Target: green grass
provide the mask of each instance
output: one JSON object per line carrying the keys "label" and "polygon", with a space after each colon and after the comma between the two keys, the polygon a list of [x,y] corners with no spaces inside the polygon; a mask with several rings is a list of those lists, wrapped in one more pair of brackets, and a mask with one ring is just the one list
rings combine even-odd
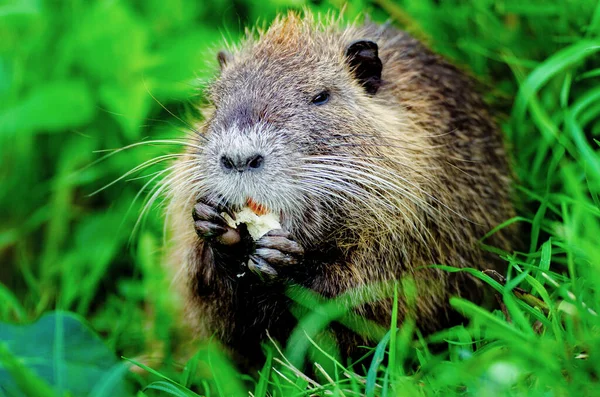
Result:
{"label": "green grass", "polygon": [[[52,309],[68,310],[85,318],[111,351],[147,368],[126,376],[130,395],[255,395],[375,395],[560,396],[600,394],[600,188],[600,3],[594,1],[490,0],[457,1],[407,0],[353,0],[345,7],[348,18],[367,11],[379,22],[390,18],[478,77],[487,99],[498,114],[514,164],[519,218],[513,219],[526,229],[522,252],[501,253],[510,264],[505,285],[474,271],[497,290],[506,310],[492,312],[457,298],[450,303],[472,320],[469,324],[424,337],[409,319],[397,330],[365,326],[379,342],[373,354],[352,368],[336,360],[321,329],[335,317],[357,328],[362,324],[336,302],[297,300],[299,307],[316,306],[303,317],[308,331],[295,333],[288,349],[268,348],[268,360],[257,381],[238,373],[213,344],[181,348],[183,336],[175,331],[176,298],[167,293],[169,282],[160,266],[164,247],[161,205],[152,206],[136,233],[132,233],[143,207],[149,178],[134,178],[164,169],[159,163],[93,195],[89,195],[145,161],[180,150],[176,145],[145,144],[117,153],[95,164],[109,150],[148,140],[164,140],[182,137],[186,128],[177,117],[192,113],[200,83],[215,71],[214,55],[224,37],[235,41],[246,25],[271,20],[277,11],[307,5],[320,12],[341,7],[340,1],[279,0],[268,4],[250,0],[202,2],[192,0],[160,1],[0,1],[0,290],[0,321],[26,325]],[[11,340],[0,340],[0,395],[4,394],[2,370],[11,373],[26,395],[64,395],[53,382],[37,377],[11,349]],[[123,373],[115,369],[89,388],[96,396],[111,395],[110,387]],[[54,373],[61,380],[60,340],[70,346],[68,337],[48,341],[54,348]],[[307,356],[320,359],[310,379],[297,370]],[[48,360],[41,339],[22,343],[40,346],[38,360]],[[194,356],[186,362],[182,350]],[[353,371],[362,367],[366,377]],[[398,285],[396,294],[408,286]]]}

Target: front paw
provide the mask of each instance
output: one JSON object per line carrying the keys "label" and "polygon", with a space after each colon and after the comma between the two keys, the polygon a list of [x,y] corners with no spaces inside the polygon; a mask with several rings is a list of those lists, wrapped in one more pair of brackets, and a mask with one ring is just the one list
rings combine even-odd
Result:
{"label": "front paw", "polygon": [[232,245],[240,242],[240,233],[235,229],[231,228],[223,217],[215,207],[203,201],[199,201],[194,207],[192,214],[195,230],[198,236],[205,240],[213,240],[225,245]]}
{"label": "front paw", "polygon": [[279,275],[278,269],[282,272],[286,267],[298,265],[301,261],[304,254],[304,250],[300,244],[290,238],[289,233],[279,229],[270,231],[256,242],[256,248],[249,261],[248,266],[250,270],[260,275],[264,275],[273,278]]}

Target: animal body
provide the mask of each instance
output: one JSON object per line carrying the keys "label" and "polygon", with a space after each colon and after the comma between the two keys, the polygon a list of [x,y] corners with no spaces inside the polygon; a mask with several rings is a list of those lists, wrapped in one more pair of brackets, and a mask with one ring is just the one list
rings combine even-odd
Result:
{"label": "animal body", "polygon": [[[410,315],[425,333],[451,323],[450,296],[480,299],[482,286],[464,272],[451,273],[430,265],[440,264],[458,268],[499,269],[502,261],[479,248],[478,239],[514,215],[510,199],[510,174],[500,132],[469,77],[404,32],[372,23],[346,25],[336,20],[292,13],[275,20],[267,30],[251,33],[238,47],[218,55],[222,70],[209,87],[203,121],[189,139],[187,152],[173,170],[169,216],[172,234],[170,263],[178,270],[175,284],[181,288],[187,303],[187,318],[201,338],[215,335],[241,362],[254,363],[261,361],[260,343],[266,341],[268,333],[283,344],[298,321],[290,312],[291,299],[285,294],[289,286],[300,286],[328,299],[348,293],[369,285],[389,285],[407,279],[413,280],[416,291],[413,304],[399,295],[399,321]],[[227,224],[222,213],[233,215],[251,202],[280,217],[281,226],[254,242],[243,226],[235,229]],[[362,304],[357,292],[355,313],[389,328],[393,303],[388,297]],[[374,343],[338,324],[331,329],[343,355],[352,355],[360,344]],[[496,232],[486,242],[502,249],[510,249],[510,236]]]}

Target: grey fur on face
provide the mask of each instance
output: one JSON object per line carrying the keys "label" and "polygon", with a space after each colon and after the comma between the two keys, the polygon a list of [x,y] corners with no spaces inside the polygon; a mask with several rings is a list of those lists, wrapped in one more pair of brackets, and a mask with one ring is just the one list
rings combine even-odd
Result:
{"label": "grey fur on face", "polygon": [[[283,202],[282,198],[275,198],[278,194],[277,188],[286,178],[286,169],[290,168],[294,155],[285,142],[285,134],[264,123],[260,123],[241,128],[236,124],[230,127],[210,132],[202,155],[204,159],[205,190],[204,194],[213,194],[220,197],[232,206],[243,206],[249,198],[265,203],[270,209],[280,211],[287,207]],[[223,166],[223,159],[229,159],[235,163],[246,161],[256,156],[260,156],[264,159],[261,167],[257,169],[248,169],[244,171],[230,170]]]}
{"label": "grey fur on face", "polygon": [[[289,131],[277,128],[266,123],[260,122],[256,124],[242,126],[235,124],[228,128],[212,130],[207,134],[208,139],[201,154],[203,167],[198,167],[203,181],[200,194],[216,204],[238,209],[246,205],[248,198],[266,206],[271,211],[281,215],[283,225],[288,231],[298,227],[296,223],[307,211],[311,211],[313,204],[299,186],[300,182],[297,170],[297,165],[301,156]],[[224,158],[230,159],[234,162],[244,162],[257,156],[263,157],[261,167],[242,170],[229,169],[221,164]]]}

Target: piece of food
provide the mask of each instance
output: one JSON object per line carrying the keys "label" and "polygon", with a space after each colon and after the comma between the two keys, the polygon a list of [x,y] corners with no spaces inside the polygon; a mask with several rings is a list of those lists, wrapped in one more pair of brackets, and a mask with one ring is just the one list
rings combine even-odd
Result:
{"label": "piece of food", "polygon": [[250,209],[257,215],[260,216],[265,215],[269,212],[268,211],[267,207],[257,202],[250,198],[247,199],[247,204]]}
{"label": "piece of food", "polygon": [[279,215],[273,213],[269,213],[258,215],[249,207],[244,207],[243,209],[235,214],[236,220],[232,219],[228,214],[224,213],[221,214],[225,219],[230,227],[235,228],[240,224],[246,224],[249,233],[255,241],[261,238],[265,234],[271,230],[281,228]]}

